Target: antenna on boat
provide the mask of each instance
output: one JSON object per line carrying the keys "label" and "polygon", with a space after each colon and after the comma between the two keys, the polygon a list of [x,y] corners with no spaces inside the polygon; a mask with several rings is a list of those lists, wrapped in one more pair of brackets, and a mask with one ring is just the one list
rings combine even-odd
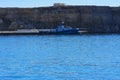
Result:
{"label": "antenna on boat", "polygon": [[64,21],[60,21],[58,25],[62,26],[63,24],[64,26]]}

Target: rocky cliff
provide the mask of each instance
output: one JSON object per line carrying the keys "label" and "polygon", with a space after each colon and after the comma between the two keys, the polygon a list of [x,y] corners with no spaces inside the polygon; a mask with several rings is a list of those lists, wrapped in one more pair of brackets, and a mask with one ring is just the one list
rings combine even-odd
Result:
{"label": "rocky cliff", "polygon": [[56,26],[59,21],[64,21],[65,23],[65,25],[87,29],[90,32],[94,32],[92,33],[99,32],[115,32],[119,33],[120,31],[120,7],[116,7],[100,6],[57,6],[59,7],[51,6],[53,7],[48,7],[30,8],[0,8],[0,30],[15,30],[19,28],[52,28]]}

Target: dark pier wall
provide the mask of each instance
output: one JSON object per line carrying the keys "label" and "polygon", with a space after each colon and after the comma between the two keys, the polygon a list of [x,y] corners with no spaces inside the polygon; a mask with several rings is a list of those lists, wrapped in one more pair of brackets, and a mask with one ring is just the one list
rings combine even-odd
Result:
{"label": "dark pier wall", "polygon": [[58,22],[60,21],[64,21],[65,23],[65,25],[67,25],[75,27],[84,28],[88,30],[90,32],[94,32],[92,33],[99,32],[115,32],[119,33],[120,31],[120,7],[116,7],[98,6],[70,6],[56,7],[52,6],[54,7],[48,7],[30,8],[0,8],[0,30],[14,30],[18,28],[52,28],[57,25]]}

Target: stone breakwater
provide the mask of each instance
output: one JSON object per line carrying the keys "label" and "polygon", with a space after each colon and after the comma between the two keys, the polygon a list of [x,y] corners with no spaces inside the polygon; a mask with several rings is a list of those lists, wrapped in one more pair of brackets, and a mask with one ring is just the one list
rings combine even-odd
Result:
{"label": "stone breakwater", "polygon": [[0,31],[16,30],[19,29],[35,29],[33,28],[40,29],[49,29],[53,28],[57,25],[59,21],[64,21],[66,26],[70,26],[75,27],[87,29],[88,32],[93,33],[120,33],[120,7],[116,7],[100,6],[60,6],[56,7],[52,6],[51,7],[47,7],[31,8],[0,8]]}

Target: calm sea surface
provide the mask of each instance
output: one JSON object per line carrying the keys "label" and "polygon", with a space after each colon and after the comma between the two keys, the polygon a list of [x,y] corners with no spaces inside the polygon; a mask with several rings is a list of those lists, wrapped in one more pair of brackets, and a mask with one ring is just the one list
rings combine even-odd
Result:
{"label": "calm sea surface", "polygon": [[24,35],[20,35],[18,36],[0,36],[0,80],[120,80],[120,35],[85,35],[79,36],[71,35],[73,36],[65,35],[47,35],[49,36],[30,35],[22,36]]}

